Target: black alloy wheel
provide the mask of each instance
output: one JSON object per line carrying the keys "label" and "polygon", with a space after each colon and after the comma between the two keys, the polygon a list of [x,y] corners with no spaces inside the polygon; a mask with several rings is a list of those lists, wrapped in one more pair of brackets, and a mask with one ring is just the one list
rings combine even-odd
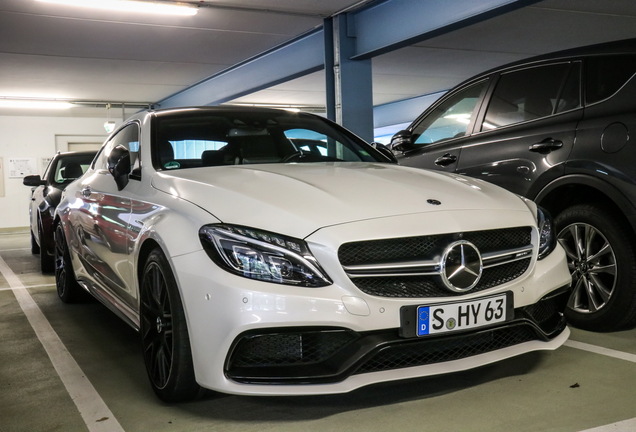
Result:
{"label": "black alloy wheel", "polygon": [[40,257],[41,273],[52,273],[55,269],[55,262],[54,258],[49,255],[48,250],[48,246],[46,241],[46,237],[43,232],[43,229],[41,219],[38,218],[38,231],[40,242]]}
{"label": "black alloy wheel", "polygon": [[572,275],[572,289],[565,313],[568,322],[579,328],[595,331],[610,331],[622,328],[633,323],[636,319],[636,256],[634,252],[631,231],[627,224],[598,205],[577,205],[564,210],[555,220],[558,241],[566,252],[569,269]]}
{"label": "black alloy wheel", "polygon": [[[83,293],[83,289],[77,284],[71,262],[70,254],[65,237],[63,228],[61,222],[56,226],[55,237],[55,256],[54,260],[55,278],[58,297],[65,303],[73,303],[80,299]],[[44,250],[41,252],[44,254]]]}
{"label": "black alloy wheel", "polygon": [[31,253],[35,255],[40,253],[40,248],[35,238],[35,236],[32,230],[30,230],[31,238]]}
{"label": "black alloy wheel", "polygon": [[178,402],[190,400],[196,397],[200,389],[194,378],[194,370],[185,315],[176,283],[168,262],[160,248],[151,251],[144,267],[141,284],[140,325],[143,353],[147,371],[153,389],[159,398],[167,402]]}

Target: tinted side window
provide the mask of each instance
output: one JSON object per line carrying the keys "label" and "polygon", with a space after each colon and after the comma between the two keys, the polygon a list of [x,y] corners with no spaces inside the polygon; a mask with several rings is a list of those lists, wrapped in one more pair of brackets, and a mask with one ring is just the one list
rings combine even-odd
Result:
{"label": "tinted side window", "polygon": [[469,125],[475,113],[476,104],[489,81],[483,81],[465,89],[461,90],[434,109],[420,124],[416,126],[413,132],[415,143],[421,145],[438,142],[454,138],[465,136]]}
{"label": "tinted side window", "polygon": [[556,108],[555,113],[559,113],[578,108],[581,104],[580,91],[581,62],[574,62],[571,67],[570,71],[561,92]]}
{"label": "tinted side window", "polygon": [[611,96],[623,86],[636,72],[636,55],[613,55],[611,56],[601,56],[591,57],[586,60],[586,102],[589,104],[605,99]]}
{"label": "tinted side window", "polygon": [[541,66],[502,74],[490,101],[481,130],[489,130],[516,123],[532,120],[550,115],[555,111],[559,91],[570,68],[570,63],[563,63],[553,65]]}

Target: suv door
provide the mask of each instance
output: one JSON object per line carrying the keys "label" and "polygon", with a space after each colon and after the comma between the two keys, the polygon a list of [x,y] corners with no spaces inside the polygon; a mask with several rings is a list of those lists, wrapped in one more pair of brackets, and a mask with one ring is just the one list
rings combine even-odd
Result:
{"label": "suv door", "polygon": [[547,64],[501,73],[489,95],[477,122],[473,136],[463,142],[462,158],[458,163],[457,172],[497,184],[513,192],[532,198],[548,183],[563,174],[566,161],[574,144],[577,124],[582,117],[580,90],[581,65],[579,61]]}
{"label": "suv door", "polygon": [[411,144],[403,150],[402,154],[396,154],[399,164],[419,168],[450,171],[455,171],[458,163],[462,147],[469,137],[475,123],[475,119],[488,86],[489,79],[484,79],[460,89],[452,94],[446,96],[423,115],[418,123],[412,128],[411,137]]}

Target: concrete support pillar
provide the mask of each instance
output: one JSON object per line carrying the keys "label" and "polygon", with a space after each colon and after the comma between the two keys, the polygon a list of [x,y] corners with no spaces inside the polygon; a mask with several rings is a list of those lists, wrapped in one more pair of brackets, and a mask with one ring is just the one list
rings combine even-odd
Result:
{"label": "concrete support pillar", "polygon": [[[349,129],[368,142],[373,141],[373,110],[372,87],[372,67],[370,59],[358,60],[350,60],[355,53],[355,42],[353,20],[349,20],[347,14],[342,14],[325,21],[325,63],[327,94],[327,113],[329,118],[334,120],[339,124]],[[328,33],[332,34],[332,45],[329,45],[329,38]]]}

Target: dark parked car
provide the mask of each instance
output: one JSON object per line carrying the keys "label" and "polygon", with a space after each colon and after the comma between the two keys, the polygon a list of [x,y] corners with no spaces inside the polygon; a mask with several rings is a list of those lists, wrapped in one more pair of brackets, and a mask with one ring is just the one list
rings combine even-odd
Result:
{"label": "dark parked car", "polygon": [[391,147],[402,165],[460,173],[489,181],[535,201],[554,216],[559,241],[566,250],[573,279],[573,287],[565,315],[571,323],[582,328],[605,331],[624,327],[636,323],[636,151],[634,140],[636,130],[636,38],[559,52],[507,65],[484,73],[468,80],[451,90],[430,107],[406,129],[393,136]]}
{"label": "dark parked car", "polygon": [[62,191],[68,184],[82,175],[91,163],[96,153],[94,150],[86,152],[69,152],[56,154],[49,164],[42,178],[38,175],[26,176],[23,180],[23,184],[32,187],[31,199],[29,208],[31,236],[31,250],[33,254],[40,254],[42,272],[54,272],[54,242],[52,226],[54,212],[60,200]]}

